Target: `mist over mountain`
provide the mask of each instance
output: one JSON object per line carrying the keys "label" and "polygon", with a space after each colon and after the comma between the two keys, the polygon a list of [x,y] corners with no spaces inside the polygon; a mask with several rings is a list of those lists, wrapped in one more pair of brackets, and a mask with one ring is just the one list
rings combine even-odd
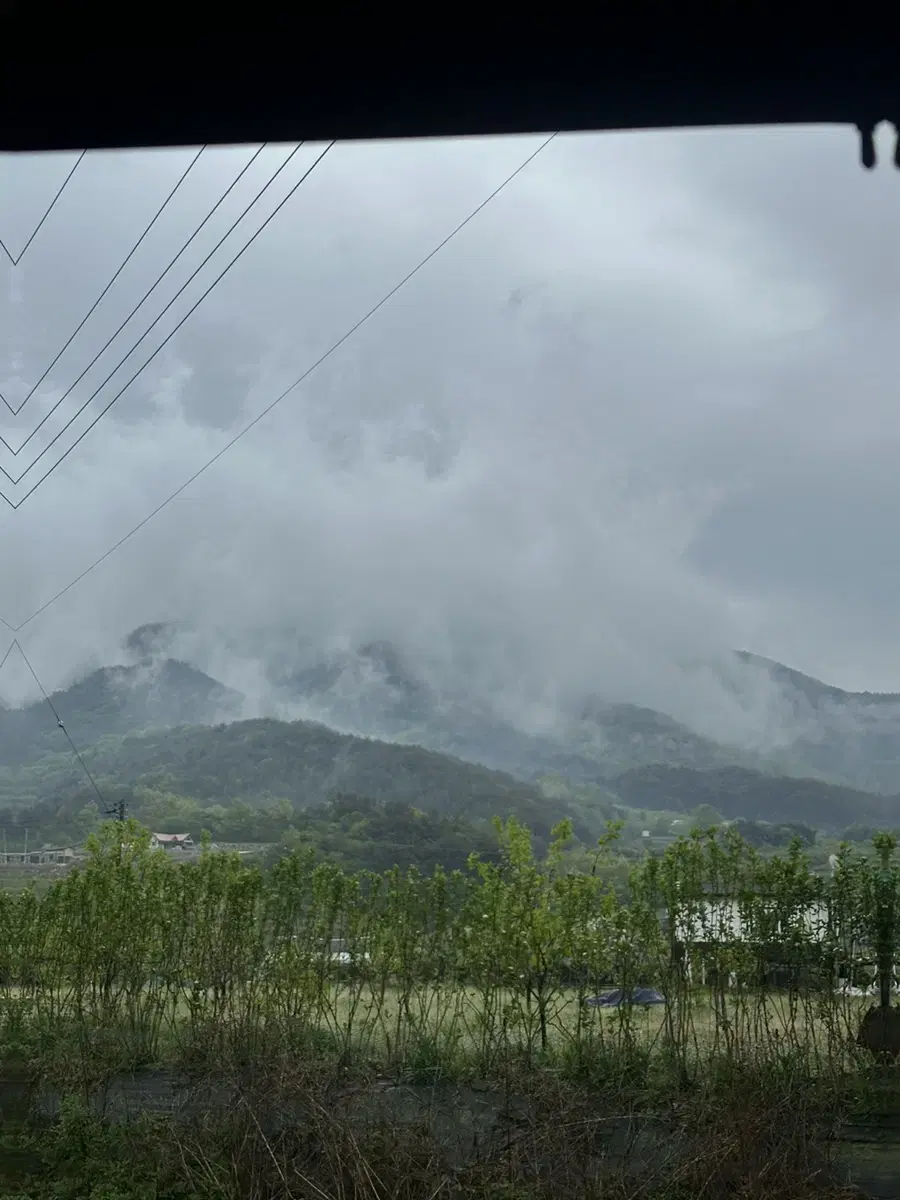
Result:
{"label": "mist over mountain", "polygon": [[[482,795],[478,820],[486,821],[490,795],[515,796],[514,809],[547,830],[574,802],[585,829],[599,830],[612,803],[638,809],[686,812],[707,803],[729,818],[792,820],[835,831],[862,820],[883,825],[900,807],[900,698],[840,690],[772,661],[738,652],[726,668],[735,703],[748,703],[771,689],[773,710],[788,714],[772,749],[717,740],[673,716],[646,706],[587,694],[576,704],[536,707],[513,720],[485,692],[468,694],[453,680],[419,671],[415,657],[388,640],[316,646],[309,640],[281,635],[252,642],[234,636],[211,639],[182,624],[159,622],[135,628],[121,643],[120,663],[85,672],[45,701],[0,709],[0,771],[4,801],[25,815],[30,805],[84,794],[83,770],[74,760],[66,733],[105,780],[104,787],[170,787],[207,805],[230,796],[264,804],[283,799],[298,807],[327,801],[333,790],[350,787],[380,802],[416,803],[429,810],[453,820],[466,812],[464,796]],[[456,778],[463,791],[457,801],[449,798]],[[348,754],[360,767],[347,775]],[[600,808],[584,797],[606,796]],[[562,784],[541,792],[552,778]]]}
{"label": "mist over mountain", "polygon": [[[317,651],[305,645],[292,667],[283,655],[277,664],[262,663],[262,674],[273,685],[269,701],[283,713],[315,719],[348,731],[416,743],[528,777],[555,770],[582,780],[609,779],[638,765],[657,764],[703,769],[739,766],[771,773],[814,777],[886,794],[900,791],[900,695],[849,692],[821,682],[781,664],[739,651],[713,669],[685,671],[686,704],[672,713],[598,694],[510,705],[509,698],[473,688],[469,692],[452,671],[444,680],[387,641],[354,647],[347,645]],[[701,684],[706,687],[708,712],[700,709]]]}
{"label": "mist over mountain", "polygon": [[18,766],[35,760],[42,755],[70,750],[69,743],[57,722],[56,713],[77,748],[89,746],[105,737],[188,724],[208,724],[239,719],[244,711],[244,697],[184,662],[165,657],[142,656],[136,663],[102,668],[84,675],[66,688],[51,694],[49,702],[41,700],[20,708],[0,707],[0,765]]}
{"label": "mist over mountain", "polygon": [[[420,746],[529,779],[556,773],[580,782],[605,783],[628,771],[654,765],[703,771],[737,767],[773,775],[817,778],[840,785],[888,794],[900,791],[900,696],[849,692],[821,682],[781,664],[741,651],[706,674],[711,705],[729,696],[731,708],[764,714],[755,736],[710,736],[711,720],[694,722],[642,705],[593,694],[516,707],[482,687],[478,675],[467,690],[458,670],[442,675],[429,663],[385,639],[353,645],[347,639],[320,646],[293,633],[213,636],[184,624],[159,622],[134,629],[123,641],[124,664],[85,675],[55,699],[71,733],[91,742],[99,734],[261,717],[319,722],[341,732]],[[0,736],[7,755],[26,755],[55,731],[46,705],[0,713]]]}
{"label": "mist over mountain", "polygon": [[890,793],[900,788],[900,694],[846,691],[802,674],[781,664],[743,653],[738,657],[752,669],[764,672],[779,687],[793,715],[785,724],[793,736],[791,742],[771,757],[776,765],[828,778],[872,791]]}

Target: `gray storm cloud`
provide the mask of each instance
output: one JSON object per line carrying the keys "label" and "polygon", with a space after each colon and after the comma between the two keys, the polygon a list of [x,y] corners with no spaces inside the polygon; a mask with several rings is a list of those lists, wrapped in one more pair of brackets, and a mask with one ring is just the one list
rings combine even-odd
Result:
{"label": "gray storm cloud", "polygon": [[[900,206],[888,207],[884,182],[860,173],[846,130],[803,130],[559,137],[349,342],[163,512],[21,632],[22,643],[49,687],[90,665],[122,659],[121,637],[142,621],[184,620],[182,648],[210,672],[262,702],[267,684],[255,652],[295,654],[297,638],[313,645],[394,641],[429,681],[487,699],[503,714],[532,720],[587,693],[656,706],[708,732],[759,744],[788,719],[767,681],[744,673],[739,691],[722,680],[731,648],[744,646],[852,686],[898,686],[900,650],[885,651],[894,611],[872,599],[885,570],[856,556],[857,589],[841,589],[827,552],[832,482],[865,470],[874,446],[896,439],[900,426],[885,402],[890,356],[873,354],[873,321],[854,308],[850,251],[831,251],[828,229],[849,229],[848,211],[879,214],[866,245],[895,236]],[[168,496],[394,286],[537,146],[537,138],[337,146],[124,396],[20,510],[0,512],[0,615],[16,625],[58,592]],[[0,265],[0,391],[26,396],[197,152],[88,156],[19,267]],[[246,164],[256,148],[207,151],[108,296],[17,418],[0,411],[0,431],[15,446],[70,386]],[[110,372],[292,149],[267,147],[159,288],[18,458],[0,450],[0,463],[16,476]],[[25,477],[35,481],[180,318],[322,147],[302,147],[258,206],[81,418]],[[70,162],[0,160],[0,237],[21,247]],[[886,474],[879,488],[849,490],[857,521],[886,524],[897,486]],[[897,278],[883,269],[864,299],[884,329]],[[800,513],[807,565],[783,545],[786,523],[771,497]],[[11,699],[30,694],[29,677],[11,655],[0,690]],[[811,225],[795,197],[801,185],[819,200]],[[729,183],[728,162],[738,162],[753,205]],[[866,353],[867,376],[849,365]]]}

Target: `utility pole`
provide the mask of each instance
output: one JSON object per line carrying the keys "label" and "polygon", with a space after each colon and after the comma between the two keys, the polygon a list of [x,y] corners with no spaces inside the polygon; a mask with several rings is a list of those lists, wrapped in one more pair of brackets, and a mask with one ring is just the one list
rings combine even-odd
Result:
{"label": "utility pole", "polygon": [[121,799],[106,811],[106,815],[114,818],[120,825],[118,836],[118,854],[119,860],[121,863],[124,849],[124,830],[120,827],[125,823],[126,809],[125,799]]}
{"label": "utility pole", "polygon": [[867,1048],[877,1060],[895,1062],[900,1052],[900,1009],[891,1005],[897,930],[898,904],[897,874],[892,862],[898,839],[888,833],[882,832],[875,835],[873,843],[880,859],[880,869],[875,879],[875,909],[871,916],[873,927],[869,936],[875,945],[878,965],[879,1003],[871,1007],[864,1016],[857,1037],[857,1044]]}
{"label": "utility pole", "polygon": [[106,815],[113,817],[120,822],[124,822],[126,818],[126,804],[123,798],[115,804],[112,808],[106,810]]}

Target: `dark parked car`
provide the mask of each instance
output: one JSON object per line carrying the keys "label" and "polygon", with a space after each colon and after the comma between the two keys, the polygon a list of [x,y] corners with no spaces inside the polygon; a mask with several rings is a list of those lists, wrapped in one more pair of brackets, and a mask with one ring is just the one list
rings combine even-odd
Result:
{"label": "dark parked car", "polygon": [[615,1008],[625,1004],[645,1006],[658,1005],[666,1003],[665,997],[654,988],[639,987],[629,990],[617,989],[600,995],[588,998],[585,1002],[588,1006],[604,1008]]}

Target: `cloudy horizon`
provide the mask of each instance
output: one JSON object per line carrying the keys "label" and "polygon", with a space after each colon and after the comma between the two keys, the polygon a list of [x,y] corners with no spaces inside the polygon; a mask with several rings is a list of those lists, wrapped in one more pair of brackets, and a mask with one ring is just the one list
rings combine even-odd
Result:
{"label": "cloudy horizon", "polygon": [[[860,170],[854,131],[840,127],[560,135],[330,359],[149,524],[20,632],[19,639],[50,689],[85,667],[121,659],[121,638],[143,622],[182,619],[205,633],[206,665],[229,669],[214,645],[221,632],[296,631],[313,642],[395,640],[433,674],[453,672],[477,690],[535,705],[594,690],[715,728],[726,692],[712,667],[740,647],[852,690],[900,691],[900,563],[892,544],[900,430],[887,350],[900,279],[891,233],[900,223],[897,172]],[[152,511],[364,315],[544,140],[537,136],[335,146],[139,378],[17,511],[0,510],[0,617],[18,626]],[[15,455],[0,445],[0,467],[22,483],[0,482],[11,501],[24,495],[127,381],[325,147],[207,149],[98,309],[44,379],[40,379],[198,150],[88,154],[17,267],[0,254],[0,393],[19,415],[0,405],[0,434],[16,450],[43,416],[47,421]],[[77,155],[0,156],[0,239],[17,257]],[[281,163],[287,164],[256,206],[108,383],[108,376]],[[92,367],[91,361],[231,183],[235,187],[160,286]],[[11,655],[0,694],[18,700],[34,691]],[[97,397],[67,432],[59,432],[96,389]],[[762,695],[747,720],[771,718]]]}

